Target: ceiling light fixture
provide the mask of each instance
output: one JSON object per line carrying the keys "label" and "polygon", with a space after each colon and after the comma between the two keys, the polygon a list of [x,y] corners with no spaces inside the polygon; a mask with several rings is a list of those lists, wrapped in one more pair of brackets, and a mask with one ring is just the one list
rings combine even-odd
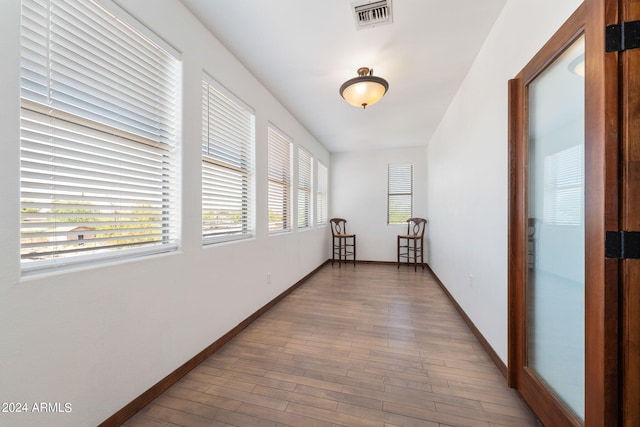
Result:
{"label": "ceiling light fixture", "polygon": [[387,91],[389,86],[386,80],[379,77],[373,76],[373,70],[366,67],[362,67],[357,70],[359,76],[346,81],[340,88],[340,95],[350,104],[356,107],[363,107],[363,109],[378,102]]}

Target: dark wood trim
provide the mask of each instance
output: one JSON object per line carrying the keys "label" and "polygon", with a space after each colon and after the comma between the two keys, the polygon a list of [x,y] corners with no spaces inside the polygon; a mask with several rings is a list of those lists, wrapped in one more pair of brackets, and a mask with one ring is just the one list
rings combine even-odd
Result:
{"label": "dark wood trim", "polygon": [[513,388],[518,388],[520,383],[520,366],[524,365],[523,354],[520,348],[520,338],[524,333],[524,326],[526,321],[524,292],[519,291],[525,287],[526,273],[523,260],[526,260],[526,247],[527,243],[524,232],[527,228],[526,219],[526,203],[523,193],[526,184],[526,156],[524,144],[519,142],[519,138],[525,133],[521,128],[524,122],[521,116],[524,111],[521,75],[509,81],[508,88],[509,103],[508,108],[509,121],[508,136],[509,162],[509,185],[508,264],[508,361],[507,384]]}
{"label": "dark wood trim", "polygon": [[[399,264],[395,261],[383,261],[361,260],[357,260],[356,264],[370,264],[387,265],[391,265],[396,266]],[[414,267],[414,265],[412,264],[408,264],[405,262],[401,263],[400,262],[400,267]],[[419,267],[429,268],[428,267],[428,265],[425,261],[425,263],[419,263],[415,264]]]}
{"label": "dark wood trim", "polygon": [[443,283],[433,271],[428,264],[425,264],[428,270],[433,276],[438,284],[456,309],[471,331],[478,340],[493,362],[505,378],[507,377],[507,367],[486,339],[466,313],[453,297]]}
{"label": "dark wood trim", "polygon": [[582,427],[582,423],[577,419],[555,395],[549,393],[548,387],[526,366],[520,374],[520,385],[518,391],[531,408],[544,408],[544,410],[535,412],[543,425],[551,427],[562,427],[566,426],[577,427]]}
{"label": "dark wood trim", "polygon": [[121,409],[101,423],[98,427],[115,427],[121,425],[151,402],[188,373],[213,354],[247,327],[311,277],[318,271],[332,261],[329,259],[301,279],[289,288],[277,296],[257,311],[203,350],[147,390]]}
{"label": "dark wood trim", "polygon": [[582,3],[559,29],[545,44],[523,69],[521,74],[525,87],[530,83],[552,63],[563,54],[566,49],[571,46],[580,35],[585,32],[586,8],[585,3]]}
{"label": "dark wood trim", "polygon": [[[585,212],[585,267],[585,426],[616,426],[620,424],[619,387],[618,313],[619,295],[618,261],[604,259],[604,231],[618,229],[619,170],[618,165],[618,54],[604,54],[604,26],[617,22],[618,0],[587,0],[522,71],[515,79],[522,81],[517,89],[510,82],[510,114],[523,123],[526,116],[526,86],[582,32],[587,34],[586,40],[585,163],[586,177]],[[513,215],[525,218],[526,163],[525,124],[519,128],[510,123],[510,144],[509,297],[510,303],[509,384],[515,386],[539,413],[543,421],[555,425],[580,425],[566,411],[526,367],[526,348],[522,332],[526,329],[524,276],[516,264],[525,265],[523,245],[526,224]],[[511,111],[515,106],[520,105],[521,117]],[[632,405],[637,409],[637,394]],[[523,148],[512,147],[520,143]]]}
{"label": "dark wood trim", "polygon": [[[620,54],[620,67],[621,115],[622,179],[620,229],[631,231],[640,231],[640,207],[637,202],[640,198],[640,49],[626,51]],[[621,360],[622,374],[620,391],[621,395],[621,425],[625,427],[640,426],[640,348],[640,285],[640,260],[625,260],[620,263],[620,275],[622,284],[621,295]],[[626,22],[640,20],[640,0],[623,0],[621,5],[620,20]]]}
{"label": "dark wood trim", "polygon": [[396,266],[397,264],[397,262],[393,261],[380,261],[362,260],[357,260],[357,264],[369,264],[388,265],[392,265]]}
{"label": "dark wood trim", "polygon": [[509,129],[510,159],[509,218],[509,369],[508,383],[517,388],[536,411],[543,422],[549,425],[581,425],[527,368],[526,355],[526,265],[526,184],[527,86],[581,34],[586,33],[585,142],[585,230],[585,426],[617,426],[618,390],[617,378],[618,354],[617,350],[618,290],[615,260],[604,260],[604,233],[606,229],[617,229],[617,132],[618,120],[617,101],[616,54],[604,55],[604,27],[617,19],[617,0],[586,0],[510,84],[510,117],[522,123],[518,125],[511,122]]}
{"label": "dark wood trim", "polygon": [[590,172],[585,177],[585,333],[585,423],[587,427],[606,426],[615,427],[619,425],[619,356],[618,315],[619,293],[618,260],[604,258],[604,235],[606,230],[618,230],[619,220],[619,160],[618,53],[605,53],[604,27],[618,21],[618,0],[586,0],[586,37],[585,140],[585,170]]}

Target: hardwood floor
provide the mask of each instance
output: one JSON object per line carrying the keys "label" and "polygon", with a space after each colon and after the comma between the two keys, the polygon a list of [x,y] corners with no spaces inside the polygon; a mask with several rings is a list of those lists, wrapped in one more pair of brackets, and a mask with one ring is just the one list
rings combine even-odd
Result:
{"label": "hardwood floor", "polygon": [[128,427],[181,426],[328,426],[374,426],[379,427],[412,426],[430,427],[463,426],[475,427],[536,426],[534,419],[512,390],[427,270],[415,272],[411,267],[373,264],[344,265],[339,269],[337,264],[326,266],[209,358],[123,425]]}

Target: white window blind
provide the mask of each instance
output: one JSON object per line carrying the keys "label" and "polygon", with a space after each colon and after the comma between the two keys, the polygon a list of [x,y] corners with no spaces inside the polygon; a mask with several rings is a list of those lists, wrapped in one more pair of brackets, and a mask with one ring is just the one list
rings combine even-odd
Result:
{"label": "white window blind", "polygon": [[291,231],[291,174],[292,152],[292,143],[290,139],[273,127],[269,125],[268,132],[268,226],[270,233],[287,231]]}
{"label": "white window blind", "polygon": [[316,206],[316,221],[317,225],[327,225],[328,209],[328,168],[322,163],[318,161],[317,166],[317,183]]}
{"label": "white window blind", "polygon": [[544,204],[543,217],[545,223],[558,226],[581,226],[584,222],[584,145],[578,145],[544,157]]}
{"label": "white window blind", "polygon": [[21,61],[21,252],[23,270],[28,271],[96,259],[129,256],[174,249],[178,246],[176,185],[178,102],[179,63],[176,53],[112,3],[71,0],[24,0],[22,4]]}
{"label": "white window blind", "polygon": [[413,164],[390,164],[388,167],[388,224],[404,224],[406,220],[412,217],[413,183]]}
{"label": "white window blind", "polygon": [[253,111],[215,82],[205,78],[202,83],[203,106],[202,165],[202,227],[203,241],[207,243],[246,238],[254,235],[252,216],[253,182],[253,151],[255,136],[255,116]]}
{"label": "white window blind", "polygon": [[312,226],[312,206],[312,186],[313,158],[311,154],[303,148],[299,146],[298,151],[298,197],[297,201],[298,205],[298,213],[297,224],[298,228],[306,228]]}

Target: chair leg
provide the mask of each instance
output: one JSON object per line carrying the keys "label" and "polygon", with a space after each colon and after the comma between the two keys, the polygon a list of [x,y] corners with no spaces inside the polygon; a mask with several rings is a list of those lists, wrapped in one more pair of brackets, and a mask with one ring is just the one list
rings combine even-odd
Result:
{"label": "chair leg", "polygon": [[335,255],[335,237],[332,237],[332,260],[331,264],[332,266],[334,265]]}
{"label": "chair leg", "polygon": [[356,237],[354,234],[353,239],[353,258],[354,268],[356,265]]}
{"label": "chair leg", "polygon": [[400,266],[400,248],[401,240],[399,235],[397,238],[397,266],[398,270]]}

